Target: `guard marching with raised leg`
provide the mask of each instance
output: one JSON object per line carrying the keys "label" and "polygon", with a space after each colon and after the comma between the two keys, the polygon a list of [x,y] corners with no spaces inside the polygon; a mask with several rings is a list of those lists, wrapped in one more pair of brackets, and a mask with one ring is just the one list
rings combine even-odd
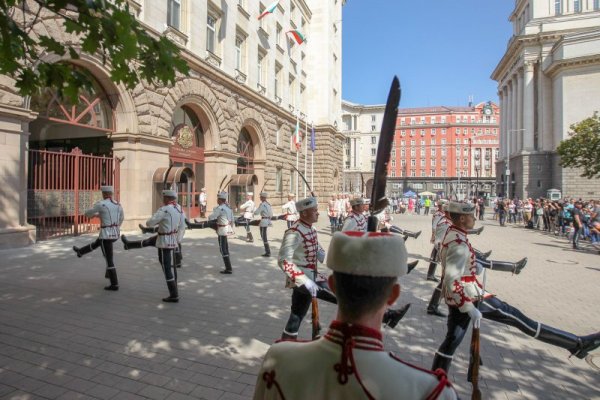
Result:
{"label": "guard marching with raised leg", "polygon": [[439,368],[448,371],[455,351],[464,337],[470,322],[478,327],[481,317],[515,327],[531,337],[565,349],[578,358],[584,358],[592,351],[600,347],[600,332],[585,336],[580,336],[551,327],[531,319],[516,308],[485,291],[479,279],[476,257],[467,237],[467,231],[473,228],[475,222],[474,205],[466,203],[450,202],[448,206],[449,215],[453,224],[445,236],[441,249],[441,259],[444,270],[443,287],[445,299],[450,311],[447,324],[447,333],[445,339],[436,352],[431,370]]}
{"label": "guard marching with raised leg", "polygon": [[254,215],[259,215],[261,219],[260,220],[259,225],[261,238],[264,246],[265,252],[262,256],[265,257],[270,257],[271,255],[270,247],[268,241],[267,231],[268,227],[273,226],[271,221],[273,216],[272,208],[270,204],[267,200],[268,194],[267,192],[260,192],[260,198],[261,202],[259,206],[254,213]]}
{"label": "guard marching with raised leg", "polygon": [[90,218],[96,216],[100,217],[100,232],[98,238],[90,244],[80,248],[73,246],[73,249],[79,258],[101,246],[102,253],[106,261],[106,268],[105,277],[109,279],[110,284],[103,289],[107,290],[116,291],[119,287],[116,269],[113,258],[113,243],[120,237],[120,227],[124,219],[124,215],[122,206],[112,198],[114,190],[112,186],[101,186],[103,200],[95,203],[92,208],[85,211],[86,217]]}
{"label": "guard marching with raised leg", "polygon": [[178,302],[179,298],[177,284],[177,272],[175,268],[176,261],[175,254],[185,234],[185,223],[186,217],[182,208],[177,202],[177,193],[173,190],[168,189],[162,191],[163,201],[163,206],[159,208],[153,216],[146,222],[146,226],[151,227],[158,227],[158,234],[142,241],[130,241],[124,236],[121,238],[124,244],[125,250],[135,249],[150,246],[155,246],[158,251],[158,258],[163,271],[169,292],[169,296],[161,300],[165,302]]}
{"label": "guard marching with raised leg", "polygon": [[336,304],[338,302],[328,286],[326,276],[318,272],[318,262],[324,262],[325,252],[318,242],[317,231],[312,225],[318,221],[319,212],[317,198],[309,197],[296,202],[296,208],[300,214],[300,219],[289,229],[285,232],[278,258],[278,265],[286,275],[286,288],[292,288],[291,307],[290,315],[282,334],[282,339],[296,340],[301,323],[315,297]]}

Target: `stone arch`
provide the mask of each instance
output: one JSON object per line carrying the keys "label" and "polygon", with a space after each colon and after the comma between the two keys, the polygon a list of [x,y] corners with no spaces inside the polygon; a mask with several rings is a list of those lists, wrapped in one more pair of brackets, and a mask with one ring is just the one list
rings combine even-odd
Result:
{"label": "stone arch", "polygon": [[239,132],[242,128],[246,128],[252,139],[254,144],[254,156],[255,160],[266,160],[267,144],[266,124],[262,116],[255,110],[251,108],[246,108],[239,113],[241,124],[238,129],[235,130]]}
{"label": "stone arch", "polygon": [[[97,80],[107,96],[113,110],[114,126],[114,132],[136,132],[138,128],[138,122],[135,113],[135,107],[131,94],[123,84],[115,84],[110,77],[110,71],[99,58],[81,51],[76,35],[66,33],[60,21],[56,18],[41,18],[31,31],[30,35],[35,41],[41,34],[51,36],[61,44],[70,45],[79,54],[79,59],[72,59],[67,54],[60,56],[53,54],[41,54],[40,60],[47,63],[67,62],[85,69]],[[6,90],[8,100],[14,102],[18,93]],[[25,108],[29,108],[29,98],[23,98],[21,105]],[[7,78],[14,83],[13,79]]]}
{"label": "stone arch", "polygon": [[140,120],[140,131],[155,136],[169,137],[171,117],[176,107],[184,104],[193,105],[199,111],[198,116],[203,118],[202,122],[206,125],[205,137],[211,150],[221,150],[223,146],[223,133],[231,130],[217,97],[208,86],[196,78],[185,78],[180,80],[172,87],[167,89],[138,85],[134,91],[134,97]]}

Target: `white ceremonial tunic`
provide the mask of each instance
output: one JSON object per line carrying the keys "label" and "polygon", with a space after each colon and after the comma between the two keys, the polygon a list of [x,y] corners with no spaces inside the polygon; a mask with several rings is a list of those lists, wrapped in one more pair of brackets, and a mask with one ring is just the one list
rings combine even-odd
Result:
{"label": "white ceremonial tunic", "polygon": [[385,209],[383,211],[376,215],[377,218],[379,222],[378,225],[378,230],[379,230],[386,228],[390,229],[389,228],[391,225],[391,220],[392,220],[390,216]]}
{"label": "white ceremonial tunic", "polygon": [[452,225],[451,219],[450,221],[444,214],[438,221],[435,227],[435,233],[434,244],[439,247],[444,239],[446,234]]}
{"label": "white ceremonial tunic", "polygon": [[282,210],[285,215],[285,217],[286,221],[290,221],[293,222],[298,220],[298,213],[294,201],[289,201],[282,206]]}
{"label": "white ceremonial tunic", "polygon": [[124,219],[124,215],[122,207],[119,203],[110,198],[104,199],[95,203],[92,208],[85,211],[86,217],[90,218],[99,215],[101,228],[99,234],[99,239],[118,239],[120,236],[120,226]]}
{"label": "white ceremonial tunic", "polygon": [[240,210],[244,210],[243,217],[244,218],[249,219],[253,219],[254,214],[256,207],[255,209],[255,204],[253,200],[247,200],[245,203],[240,206]]}
{"label": "white ceremonial tunic", "polygon": [[221,205],[214,207],[212,213],[208,216],[208,220],[216,220],[217,224],[217,234],[220,236],[225,236],[233,234],[232,224],[233,222],[233,213],[226,203],[221,204]]}
{"label": "white ceremonial tunic", "polygon": [[[326,335],[317,340],[309,342],[284,341],[275,344],[268,350],[258,375],[253,400],[349,400],[373,398],[379,400],[397,399],[401,400],[436,399],[450,400],[459,398],[444,373],[437,374],[411,365],[399,359],[393,354],[383,350],[383,339],[380,332],[366,327],[344,324],[338,321],[333,321]],[[345,338],[347,344],[352,338],[355,346],[342,346]]]}
{"label": "white ceremonial tunic", "polygon": [[268,227],[272,226],[271,216],[272,217],[273,216],[272,209],[271,205],[266,201],[263,201],[259,206],[254,213],[254,215],[258,215],[262,218],[259,224],[259,227]]}
{"label": "white ceremonial tunic", "polygon": [[199,195],[199,204],[203,206],[206,206],[207,204],[207,196],[205,192],[201,192]]}
{"label": "white ceremonial tunic", "polygon": [[[324,258],[325,252],[318,242],[316,229],[299,220],[286,230],[278,256],[278,265],[286,275],[286,287],[290,288],[303,285],[309,279],[314,281],[314,271],[317,270],[317,261],[323,262]],[[317,281],[327,281],[327,276],[317,272]]]}
{"label": "white ceremonial tunic", "polygon": [[[466,313],[475,307],[473,303],[482,299],[484,295],[483,287],[477,278],[477,271],[478,271],[475,253],[468,240],[466,232],[455,226],[451,226],[448,230],[442,242],[441,255],[442,264],[444,269],[443,286],[443,292],[446,302],[449,306],[458,307],[461,312]],[[485,297],[490,297],[490,294],[485,293]]]}
{"label": "white ceremonial tunic", "polygon": [[186,227],[185,222],[185,215],[181,206],[175,202],[172,202],[159,208],[155,214],[151,218],[147,220],[146,224],[149,228],[158,225],[158,237],[156,243],[156,248],[177,248],[184,236]]}
{"label": "white ceremonial tunic", "polygon": [[367,232],[367,219],[364,214],[359,214],[353,211],[352,211],[344,221],[343,228],[342,226],[342,231],[356,231]]}

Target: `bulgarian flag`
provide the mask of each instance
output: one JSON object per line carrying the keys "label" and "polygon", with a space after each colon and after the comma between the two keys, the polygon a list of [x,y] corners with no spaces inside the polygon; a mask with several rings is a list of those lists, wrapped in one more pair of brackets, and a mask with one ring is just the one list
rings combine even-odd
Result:
{"label": "bulgarian flag", "polygon": [[295,29],[293,30],[287,31],[287,33],[291,33],[293,37],[297,43],[299,45],[306,41],[306,38],[299,30]]}
{"label": "bulgarian flag", "polygon": [[273,13],[276,7],[278,6],[279,0],[277,0],[272,3],[258,16],[258,20],[262,19],[264,17],[269,14]]}
{"label": "bulgarian flag", "polygon": [[297,119],[295,129],[292,137],[296,150],[296,152],[300,151],[300,150],[302,143],[302,139],[299,128],[299,121],[297,116]]}

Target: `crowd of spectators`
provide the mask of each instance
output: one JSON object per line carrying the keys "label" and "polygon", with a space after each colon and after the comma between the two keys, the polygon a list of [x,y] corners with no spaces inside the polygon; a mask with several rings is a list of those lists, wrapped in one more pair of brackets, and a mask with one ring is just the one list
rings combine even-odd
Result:
{"label": "crowd of spectators", "polygon": [[600,250],[600,200],[565,199],[557,201],[541,198],[537,199],[500,199],[495,202],[493,219],[498,220],[501,227],[507,224],[522,225],[527,228],[541,230],[557,236],[568,238],[574,249],[579,250],[581,241],[588,241],[596,250]]}

